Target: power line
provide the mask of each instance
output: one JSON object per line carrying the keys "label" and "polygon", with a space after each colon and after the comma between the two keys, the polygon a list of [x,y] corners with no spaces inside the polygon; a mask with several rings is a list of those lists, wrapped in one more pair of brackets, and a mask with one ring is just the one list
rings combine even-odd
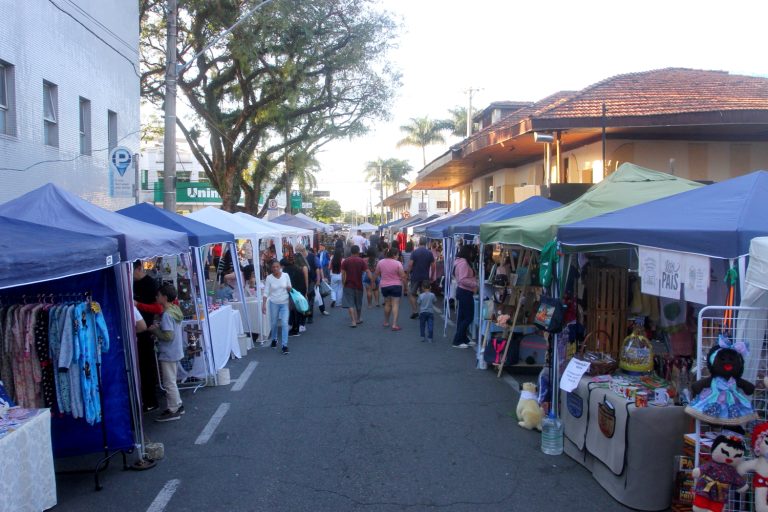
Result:
{"label": "power line", "polygon": [[[73,158],[67,159],[56,159],[39,161],[32,164],[22,169],[14,168],[6,168],[0,167],[0,171],[5,171],[24,172],[36,166],[48,163],[67,162],[72,162],[78,159],[83,156],[91,156],[80,153]],[[140,133],[141,129],[128,133],[116,141],[118,143],[132,135]],[[110,150],[112,148],[108,147],[94,150],[91,152],[98,152]]]}
{"label": "power line", "polygon": [[130,63],[133,70],[137,77],[141,78],[141,74],[137,70],[133,60],[124,54],[91,29],[69,12],[56,3],[54,0],[47,0],[60,11],[68,16],[94,36]]}
{"label": "power line", "polygon": [[127,48],[133,52],[134,52],[138,57],[139,53],[138,49],[123,39],[117,34],[89,13],[82,8],[72,0],[65,0],[70,4],[78,10],[78,11],[91,20],[104,30],[114,37],[117,40],[124,44]]}

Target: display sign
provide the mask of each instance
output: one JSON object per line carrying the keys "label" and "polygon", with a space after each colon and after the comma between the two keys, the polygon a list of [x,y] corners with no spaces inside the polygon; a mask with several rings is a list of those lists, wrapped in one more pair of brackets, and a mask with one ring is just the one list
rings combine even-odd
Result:
{"label": "display sign", "polygon": [[680,291],[685,290],[685,300],[702,304],[707,304],[707,295],[710,279],[710,269],[709,258],[702,256],[671,251],[663,251],[641,246],[639,250],[639,271],[641,282],[641,293],[679,300],[682,296]]}
{"label": "display sign", "polygon": [[590,362],[581,360],[574,357],[569,362],[561,378],[559,388],[567,392],[572,392],[578,385],[580,380],[590,367]]}
{"label": "display sign", "polygon": [[[221,204],[222,200],[218,192],[209,183],[191,182],[178,182],[176,189],[176,199],[177,203],[198,203]],[[154,183],[154,201],[159,203],[163,201],[163,181],[158,181]],[[238,204],[244,204],[244,200],[242,197]],[[264,202],[260,200],[260,203]]]}
{"label": "display sign", "polygon": [[302,202],[301,204],[301,208],[304,209],[312,209],[313,207],[313,203],[309,202]]}
{"label": "display sign", "polygon": [[119,146],[114,148],[110,151],[108,156],[109,174],[109,191],[111,197],[134,197],[133,187],[134,183],[133,172],[129,172],[133,167],[134,158],[133,154],[129,148]]}
{"label": "display sign", "polygon": [[314,190],[312,193],[313,197],[330,197],[330,191],[328,191]]}

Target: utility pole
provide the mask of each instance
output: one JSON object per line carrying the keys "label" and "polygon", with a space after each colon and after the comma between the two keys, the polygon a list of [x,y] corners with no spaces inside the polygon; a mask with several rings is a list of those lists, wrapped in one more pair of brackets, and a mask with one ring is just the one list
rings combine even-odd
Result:
{"label": "utility pole", "polygon": [[166,62],[165,89],[164,118],[164,183],[163,208],[172,212],[176,212],[176,143],[175,139],[176,111],[176,88],[177,84],[176,53],[177,19],[177,0],[167,0],[167,10],[168,14],[167,25]]}
{"label": "utility pole", "polygon": [[384,207],[383,203],[384,197],[384,193],[383,170],[381,161],[379,161],[379,173],[380,195],[380,218],[382,224],[386,223],[384,217]]}
{"label": "utility pole", "polygon": [[466,137],[471,137],[473,124],[472,119],[472,101],[473,93],[481,91],[478,87],[478,89],[470,87],[464,91],[468,96],[467,118],[466,129]]}

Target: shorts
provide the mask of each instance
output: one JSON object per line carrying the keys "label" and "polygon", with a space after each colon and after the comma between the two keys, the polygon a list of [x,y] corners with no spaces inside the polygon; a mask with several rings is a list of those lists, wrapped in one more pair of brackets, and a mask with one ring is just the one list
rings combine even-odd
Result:
{"label": "shorts", "polygon": [[418,296],[420,292],[420,288],[423,281],[411,281],[410,280],[408,293],[413,296]]}
{"label": "shorts", "polygon": [[389,297],[398,298],[402,296],[402,291],[403,287],[398,285],[396,286],[389,286],[381,288],[381,293],[384,298]]}
{"label": "shorts", "polygon": [[[368,286],[372,283],[371,282],[369,278],[367,273],[364,273],[363,276],[362,281],[363,285]],[[378,279],[377,277],[375,288],[377,288],[380,286],[381,278],[380,276]]]}
{"label": "shorts", "polygon": [[363,300],[363,290],[359,289],[345,287],[343,290],[342,299],[341,303],[343,308],[356,308],[359,312],[362,308]]}

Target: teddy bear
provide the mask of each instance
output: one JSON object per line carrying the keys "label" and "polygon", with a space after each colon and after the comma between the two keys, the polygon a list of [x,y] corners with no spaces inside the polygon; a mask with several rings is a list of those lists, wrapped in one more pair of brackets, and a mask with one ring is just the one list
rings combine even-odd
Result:
{"label": "teddy bear", "polygon": [[690,387],[695,396],[684,412],[706,423],[721,425],[742,425],[757,418],[748,395],[753,394],[756,385],[743,379],[744,357],[748,352],[745,342],[733,342],[727,337],[721,334],[717,343],[710,350],[707,356],[707,367],[711,376],[695,381]]}
{"label": "teddy bear", "polygon": [[535,429],[541,431],[542,427],[543,409],[538,405],[536,391],[536,384],[527,382],[523,383],[520,398],[518,402],[516,412],[518,420],[518,425],[529,430]]}
{"label": "teddy bear", "polygon": [[735,435],[724,435],[720,434],[713,442],[711,452],[711,460],[694,469],[693,476],[695,480],[694,497],[692,512],[722,512],[728,499],[730,487],[734,487],[739,493],[745,492],[748,488],[747,480],[737,470],[736,466],[741,467],[743,457],[746,451],[746,447],[742,438]]}
{"label": "teddy bear", "polygon": [[748,461],[744,461],[738,464],[738,472],[743,475],[749,472],[754,472],[753,479],[753,485],[755,496],[755,512],[768,512],[768,421],[755,426],[752,433],[752,450],[756,458]]}

